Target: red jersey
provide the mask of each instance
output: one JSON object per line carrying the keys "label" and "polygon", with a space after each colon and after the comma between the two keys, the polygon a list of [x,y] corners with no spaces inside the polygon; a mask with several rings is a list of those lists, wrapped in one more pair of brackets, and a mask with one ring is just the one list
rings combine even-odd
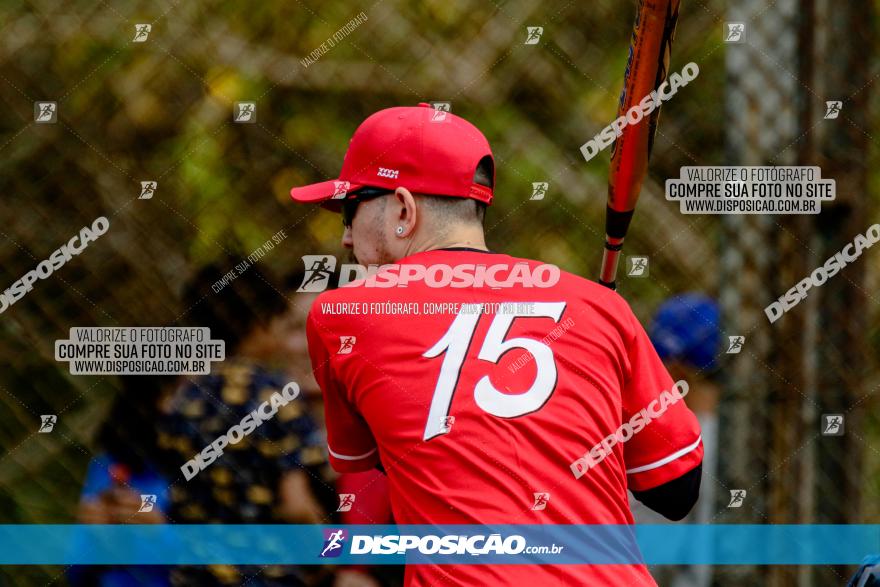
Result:
{"label": "red jersey", "polygon": [[[322,293],[313,305],[306,328],[314,373],[323,392],[331,463],[338,472],[368,471],[381,461],[387,472],[394,520],[401,524],[633,524],[626,489],[647,490],[683,475],[700,464],[703,452],[697,420],[683,401],[669,401],[673,382],[627,303],[616,293],[595,283],[552,267],[536,262],[488,252],[454,249],[415,253],[374,278]],[[644,566],[559,566],[413,565],[407,568],[407,585],[494,585],[655,584]],[[601,443],[641,413],[643,426],[631,426],[625,442]],[[406,266],[427,267],[422,279],[410,279],[404,288],[394,276],[422,275]]]}

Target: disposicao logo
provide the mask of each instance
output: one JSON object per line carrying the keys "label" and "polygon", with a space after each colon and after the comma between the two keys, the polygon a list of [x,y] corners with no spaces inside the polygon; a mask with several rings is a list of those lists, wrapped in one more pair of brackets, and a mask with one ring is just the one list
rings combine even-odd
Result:
{"label": "disposicao logo", "polygon": [[342,529],[333,530],[329,529],[324,530],[325,538],[323,548],[319,556],[322,558],[338,557],[343,551],[343,546],[347,536],[346,531]]}

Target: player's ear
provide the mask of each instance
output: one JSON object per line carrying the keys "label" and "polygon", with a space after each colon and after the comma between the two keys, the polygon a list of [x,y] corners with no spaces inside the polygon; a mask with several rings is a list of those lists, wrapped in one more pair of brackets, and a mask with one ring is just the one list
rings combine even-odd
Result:
{"label": "player's ear", "polygon": [[415,228],[418,212],[415,198],[411,192],[405,187],[398,187],[395,191],[394,195],[395,201],[395,212],[397,216],[395,220],[397,224],[396,235],[402,238],[409,236]]}

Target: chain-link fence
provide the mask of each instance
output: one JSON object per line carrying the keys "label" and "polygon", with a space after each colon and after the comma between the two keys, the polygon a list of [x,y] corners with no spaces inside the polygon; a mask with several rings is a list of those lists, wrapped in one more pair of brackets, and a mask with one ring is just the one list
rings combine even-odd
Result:
{"label": "chain-link fence", "polygon": [[[246,255],[282,229],[287,237],[258,263],[288,276],[302,267],[302,254],[341,254],[338,216],[290,203],[289,187],[336,177],[350,135],[362,119],[380,108],[443,100],[487,134],[497,161],[497,195],[485,224],[490,248],[559,265],[570,272],[594,278],[601,258],[608,154],[585,162],[578,148],[615,117],[635,8],[634,2],[411,2],[384,0],[360,7],[345,3],[126,2],[37,0],[7,4],[0,47],[0,192],[0,277],[6,289],[99,216],[110,220],[108,232],[0,313],[3,368],[0,372],[0,502],[6,523],[72,523],[87,465],[120,384],[114,377],[74,376],[54,358],[54,342],[75,326],[141,326],[181,324],[189,310],[181,300],[182,285],[201,265],[232,255]],[[876,114],[868,107],[878,69],[872,45],[873,3],[773,2],[684,0],[670,70],[695,61],[701,75],[664,107],[650,170],[623,254],[649,257],[648,278],[620,278],[620,291],[646,324],[661,301],[679,292],[702,291],[719,300],[723,310],[722,334],[746,336],[742,353],[723,355],[712,523],[876,523],[880,445],[875,396],[880,387],[880,261],[872,250],[778,322],[769,324],[762,309],[877,219]],[[838,199],[815,217],[683,215],[663,197],[663,183],[685,165],[818,165],[837,182]],[[847,569],[718,568],[714,576],[718,584],[842,584]],[[4,571],[11,584],[60,583],[61,568]],[[822,436],[822,414],[845,414],[844,436]],[[744,43],[725,44],[725,21],[746,23]],[[40,123],[36,103],[55,103],[54,122]],[[255,119],[234,120],[238,102],[253,102]],[[843,101],[840,118],[825,120],[825,100]],[[727,508],[733,489],[747,489],[745,508]],[[52,434],[38,433],[42,414],[58,415]],[[531,199],[533,181],[550,183],[543,199]],[[527,43],[527,27],[542,27],[538,41]],[[149,198],[141,182],[156,182]]]}

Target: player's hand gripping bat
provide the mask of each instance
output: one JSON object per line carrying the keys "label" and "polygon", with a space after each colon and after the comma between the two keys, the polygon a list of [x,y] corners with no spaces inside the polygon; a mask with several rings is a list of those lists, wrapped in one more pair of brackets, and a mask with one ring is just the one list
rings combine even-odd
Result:
{"label": "player's hand gripping bat", "polygon": [[[652,112],[637,123],[627,125],[615,142],[610,164],[606,222],[606,240],[599,282],[612,289],[616,288],[615,280],[620,252],[639,196],[652,148],[660,110],[659,104]],[[680,0],[640,0],[632,37],[623,88],[618,109],[618,116],[624,115],[665,81],[671,52],[671,46],[677,22]]]}

